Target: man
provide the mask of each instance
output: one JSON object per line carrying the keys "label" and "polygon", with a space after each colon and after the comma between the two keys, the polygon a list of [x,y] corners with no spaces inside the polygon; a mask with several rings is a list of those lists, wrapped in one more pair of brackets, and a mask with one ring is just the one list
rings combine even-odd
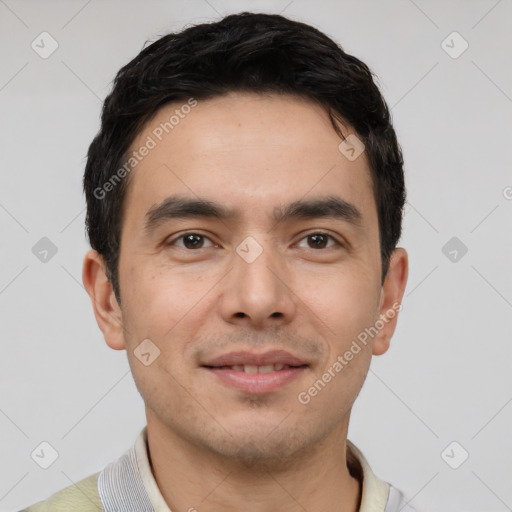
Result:
{"label": "man", "polygon": [[317,29],[276,15],[242,13],[160,38],[119,71],[103,109],[101,129],[89,149],[84,181],[87,203],[87,227],[92,249],[84,259],[83,282],[91,298],[97,322],[110,348],[126,351],[133,376],[145,404],[147,424],[130,450],[99,472],[27,509],[31,511],[276,511],[407,511],[404,495],[374,474],[362,454],[347,438],[351,408],[363,384],[372,358],[388,350],[407,280],[407,253],[398,247],[405,196],[402,157],[386,105],[365,64],[345,52]]}

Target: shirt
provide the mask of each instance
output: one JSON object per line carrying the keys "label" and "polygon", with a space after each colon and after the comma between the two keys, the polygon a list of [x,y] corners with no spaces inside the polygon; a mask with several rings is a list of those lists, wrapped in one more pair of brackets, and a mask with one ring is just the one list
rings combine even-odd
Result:
{"label": "shirt", "polygon": [[[56,493],[46,500],[35,504],[19,512],[171,512],[157,485],[149,463],[147,439],[147,426],[145,426],[138,435],[135,442],[121,457],[110,463],[102,470]],[[354,444],[347,440],[348,461],[351,472],[359,473],[362,480],[362,494],[359,512],[414,512],[413,508],[408,505],[402,493],[395,487],[380,479],[374,474],[362,453]],[[354,467],[354,460],[358,463],[359,467]]]}

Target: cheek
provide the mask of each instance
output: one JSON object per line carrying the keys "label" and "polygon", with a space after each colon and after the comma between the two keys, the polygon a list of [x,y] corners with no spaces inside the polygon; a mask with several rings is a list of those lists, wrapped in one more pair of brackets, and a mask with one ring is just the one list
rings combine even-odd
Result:
{"label": "cheek", "polygon": [[372,357],[371,340],[368,336],[364,337],[365,329],[374,323],[377,299],[371,286],[364,286],[364,282],[358,281],[358,285],[351,285],[350,280],[332,280],[329,291],[318,295],[318,301],[307,303],[313,313],[310,317],[316,323],[315,328],[324,340],[326,351],[326,358],[314,373],[307,389],[303,390],[310,399],[314,410],[319,414],[325,415],[328,408],[330,414],[334,419],[339,414],[348,412],[364,383]]}
{"label": "cheek", "polygon": [[379,290],[374,273],[366,272],[362,269],[347,266],[336,270],[332,269],[324,274],[318,273],[313,277],[311,273],[304,272],[297,283],[298,294],[302,300],[313,313],[312,317],[322,321],[328,338],[347,341],[348,337],[356,334],[373,322],[378,308],[379,298]]}
{"label": "cheek", "polygon": [[183,348],[183,343],[188,339],[193,336],[199,324],[198,319],[205,317],[205,309],[209,305],[208,297],[205,297],[205,291],[211,288],[210,281],[201,276],[190,277],[177,269],[165,268],[152,268],[142,263],[134,265],[125,273],[123,307],[123,320],[126,332],[127,344],[133,347],[144,339],[148,338],[156,344],[161,352],[161,361],[168,359],[172,362]]}

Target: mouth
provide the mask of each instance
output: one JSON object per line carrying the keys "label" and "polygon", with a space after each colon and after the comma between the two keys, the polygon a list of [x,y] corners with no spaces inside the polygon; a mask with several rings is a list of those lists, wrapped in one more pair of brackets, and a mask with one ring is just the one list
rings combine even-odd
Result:
{"label": "mouth", "polygon": [[218,357],[201,364],[203,368],[227,386],[249,394],[265,394],[274,392],[297,378],[309,367],[308,363],[284,351],[273,351],[260,354],[246,352],[235,352]]}
{"label": "mouth", "polygon": [[216,367],[214,366],[204,366],[211,369],[226,370],[232,370],[238,372],[243,372],[249,374],[264,373],[268,373],[285,370],[292,368],[297,368],[301,366],[293,366],[281,364],[274,364],[260,365],[262,366],[247,364],[243,365],[223,366]]}

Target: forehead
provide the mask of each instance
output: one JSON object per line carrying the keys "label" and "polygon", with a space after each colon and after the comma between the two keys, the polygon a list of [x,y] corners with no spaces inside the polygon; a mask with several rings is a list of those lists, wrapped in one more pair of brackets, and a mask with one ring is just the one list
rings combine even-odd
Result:
{"label": "forehead", "polygon": [[[124,207],[127,217],[144,218],[148,210],[173,195],[208,198],[218,203],[222,203],[249,219],[263,218],[264,214],[271,220],[276,207],[310,196],[336,195],[353,204],[366,216],[376,216],[371,175],[365,153],[353,161],[348,160],[338,148],[341,141],[324,109],[314,102],[290,95],[239,93],[231,93],[207,100],[196,100],[169,104],[161,108],[139,133],[131,147],[131,152],[138,153],[137,162],[129,176],[130,180]],[[349,125],[339,125],[345,135],[355,132]]]}

